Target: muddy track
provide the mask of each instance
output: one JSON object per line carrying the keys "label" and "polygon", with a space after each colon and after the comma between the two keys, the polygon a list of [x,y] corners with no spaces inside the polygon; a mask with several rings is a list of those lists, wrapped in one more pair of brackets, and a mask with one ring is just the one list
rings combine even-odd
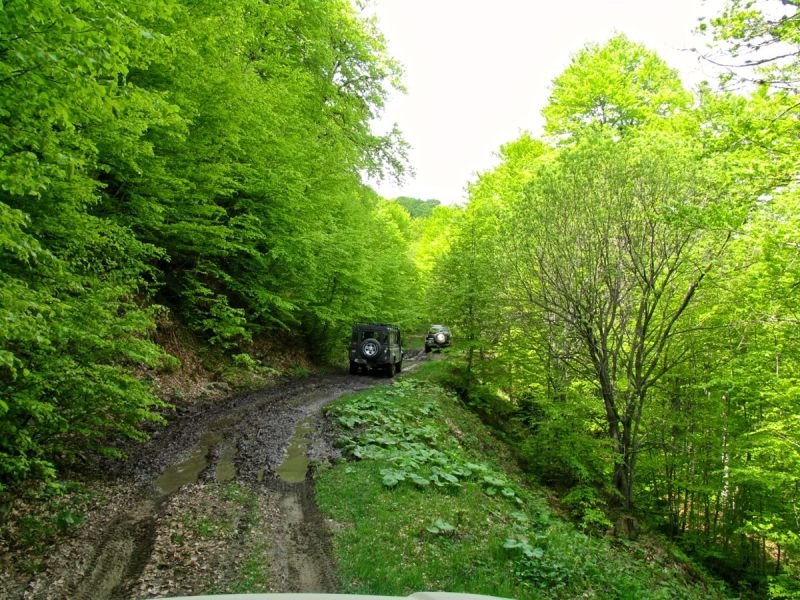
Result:
{"label": "muddy track", "polygon": [[[263,564],[269,564],[268,587],[260,591],[283,592],[336,592],[336,579],[327,526],[314,501],[313,481],[306,474],[309,461],[325,461],[337,453],[323,432],[321,408],[346,393],[390,383],[389,378],[332,374],[310,377],[267,389],[234,397],[210,407],[180,416],[152,437],[150,441],[129,451],[129,461],[115,467],[111,485],[113,501],[90,517],[86,527],[49,557],[44,571],[26,581],[2,582],[9,597],[31,598],[124,599],[238,590],[228,583],[255,547],[263,552]],[[220,494],[229,489],[244,490],[250,503],[239,504]],[[205,529],[220,520],[232,529],[210,534]],[[406,357],[410,368],[427,358],[419,354]],[[216,518],[221,511],[227,518]]]}

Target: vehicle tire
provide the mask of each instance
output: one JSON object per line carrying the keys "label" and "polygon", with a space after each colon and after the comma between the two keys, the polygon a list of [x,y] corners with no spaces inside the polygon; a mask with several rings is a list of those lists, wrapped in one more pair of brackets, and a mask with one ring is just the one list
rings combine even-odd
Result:
{"label": "vehicle tire", "polygon": [[393,378],[395,374],[395,365],[394,363],[390,363],[386,365],[386,374],[388,378]]}
{"label": "vehicle tire", "polygon": [[424,350],[426,354],[431,352],[431,347],[426,344]]}
{"label": "vehicle tire", "polygon": [[359,365],[351,360],[349,370],[350,374],[354,375],[359,373]]}
{"label": "vehicle tire", "polygon": [[382,349],[381,343],[376,338],[367,338],[360,344],[360,353],[365,359],[372,360],[378,357]]}
{"label": "vehicle tire", "polygon": [[446,335],[440,332],[435,334],[434,339],[437,344],[441,345],[445,343],[446,339]]}
{"label": "vehicle tire", "polygon": [[402,373],[402,359],[396,363],[396,372],[400,373],[401,371]]}

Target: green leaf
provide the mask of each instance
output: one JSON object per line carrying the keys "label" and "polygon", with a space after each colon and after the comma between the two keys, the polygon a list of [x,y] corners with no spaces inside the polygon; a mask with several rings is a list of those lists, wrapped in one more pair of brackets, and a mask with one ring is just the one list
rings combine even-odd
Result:
{"label": "green leaf", "polygon": [[434,534],[448,534],[454,532],[456,528],[448,522],[442,519],[437,519],[433,524],[426,528],[427,531]]}

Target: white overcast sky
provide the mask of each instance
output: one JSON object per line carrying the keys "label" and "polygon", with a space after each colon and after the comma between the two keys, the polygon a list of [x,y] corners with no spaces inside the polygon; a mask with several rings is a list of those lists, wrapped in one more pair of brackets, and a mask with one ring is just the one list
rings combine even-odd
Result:
{"label": "white overcast sky", "polygon": [[370,183],[387,199],[402,195],[426,199],[434,198],[446,203],[464,203],[466,183],[497,163],[495,154],[501,144],[513,140],[525,129],[539,136],[542,125],[540,111],[547,103],[551,81],[567,67],[573,54],[590,42],[602,42],[619,32],[657,52],[691,86],[704,79],[715,78],[709,67],[700,65],[695,55],[683,49],[703,46],[704,39],[693,34],[700,16],[716,16],[722,0],[371,0],[363,14],[377,16],[379,28],[386,37],[390,54],[404,65],[407,94],[393,94],[376,129],[382,132],[396,122],[410,146],[409,161],[416,175],[408,175],[400,186],[390,181]]}

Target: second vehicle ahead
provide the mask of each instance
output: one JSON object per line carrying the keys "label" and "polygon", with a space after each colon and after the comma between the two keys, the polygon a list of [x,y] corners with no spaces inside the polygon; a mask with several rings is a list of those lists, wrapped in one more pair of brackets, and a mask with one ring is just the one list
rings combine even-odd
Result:
{"label": "second vehicle ahead", "polygon": [[425,343],[425,352],[428,353],[434,348],[440,349],[441,348],[449,347],[451,343],[451,333],[448,327],[441,325],[432,325],[427,333]]}

